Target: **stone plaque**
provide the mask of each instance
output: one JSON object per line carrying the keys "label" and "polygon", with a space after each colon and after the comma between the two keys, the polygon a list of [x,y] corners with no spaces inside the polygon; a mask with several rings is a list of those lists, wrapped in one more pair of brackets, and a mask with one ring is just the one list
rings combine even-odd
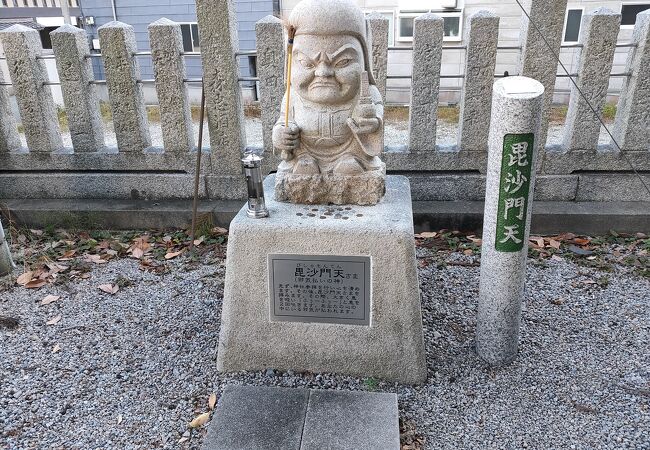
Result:
{"label": "stone plaque", "polygon": [[313,322],[358,325],[370,325],[370,257],[364,256],[302,255],[289,254],[268,254],[270,305],[271,321]]}

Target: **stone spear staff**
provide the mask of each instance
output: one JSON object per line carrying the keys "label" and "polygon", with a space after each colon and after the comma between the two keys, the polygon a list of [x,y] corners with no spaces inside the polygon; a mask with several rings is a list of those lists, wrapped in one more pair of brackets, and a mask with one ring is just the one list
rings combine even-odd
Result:
{"label": "stone spear staff", "polygon": [[[287,86],[286,91],[285,118],[285,128],[289,127],[290,106],[291,84],[292,58],[292,54],[294,39],[296,32],[296,28],[293,26],[288,26],[287,30],[288,34],[287,54],[286,71],[286,82]],[[289,159],[289,156],[284,150],[281,156],[284,159]]]}

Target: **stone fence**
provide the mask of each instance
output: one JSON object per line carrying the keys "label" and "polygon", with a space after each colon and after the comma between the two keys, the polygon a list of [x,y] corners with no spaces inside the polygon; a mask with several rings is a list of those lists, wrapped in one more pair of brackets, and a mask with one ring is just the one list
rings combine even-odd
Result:
{"label": "stone fence", "polygon": [[[164,148],[152,147],[139,70],[133,27],[119,22],[111,22],[98,29],[107,80],[94,80],[88,43],[85,31],[65,24],[51,35],[73,148],[64,148],[38,32],[16,24],[1,33],[11,80],[0,80],[0,199],[135,199],[158,200],[188,199],[192,196],[196,147],[186,85],[199,82],[186,76],[180,24],[162,18],[148,26]],[[499,17],[482,11],[468,19],[465,69],[457,144],[448,147],[435,144],[444,20],[430,13],[417,19],[414,27],[412,87],[408,142],[399,147],[386,147],[383,157],[390,172],[409,175],[415,201],[483,200],[492,89],[498,44]],[[625,77],[612,132],[621,149],[599,143],[600,124],[574,86],[572,90],[562,145],[547,145],[539,160],[536,199],[550,201],[629,201],[650,200],[632,167],[650,180],[650,11],[638,15],[624,74],[613,74]],[[246,148],[240,81],[259,81],[263,131],[264,152],[267,172],[275,169],[279,160],[272,154],[271,128],[278,117],[284,89],[284,32],[281,20],[268,16],[257,23],[258,78],[239,77],[237,58],[252,52],[239,52],[233,0],[196,0],[210,142],[201,174],[200,197],[215,200],[241,199],[245,197],[239,157]],[[527,19],[522,22],[519,74],[538,79],[545,87],[545,131],[557,72],[556,55],[560,49],[566,0],[529,0],[527,7],[532,18],[553,48],[552,53]],[[584,15],[580,39],[579,65],[576,76],[578,87],[598,111],[604,107],[621,15],[601,9]],[[385,91],[388,48],[388,20],[377,14],[368,16],[374,72],[380,90]],[[108,89],[117,143],[116,149],[105,146],[96,85],[105,83]],[[14,89],[28,148],[22,147],[9,103],[8,87],[11,83]]]}

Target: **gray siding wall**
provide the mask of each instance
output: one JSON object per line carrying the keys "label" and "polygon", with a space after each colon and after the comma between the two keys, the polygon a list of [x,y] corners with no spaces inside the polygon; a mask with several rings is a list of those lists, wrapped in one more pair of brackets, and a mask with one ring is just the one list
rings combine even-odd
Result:
{"label": "gray siding wall", "polygon": [[[117,20],[132,25],[134,28],[139,52],[150,50],[147,26],[162,17],[181,23],[196,23],[195,5],[193,0],[115,0]],[[255,22],[265,16],[273,13],[273,0],[235,0],[239,30],[240,46],[242,50],[255,49]],[[86,28],[91,38],[97,39],[97,28],[104,24],[113,20],[113,14],[110,0],[83,0],[83,15],[88,16],[93,16],[95,20],[95,25]],[[199,58],[186,58],[188,77],[201,77],[201,64]],[[141,56],[139,60],[143,79],[153,79],[151,57]],[[250,75],[248,57],[239,58],[242,75]],[[96,78],[104,79],[103,67],[100,61],[95,61]]]}

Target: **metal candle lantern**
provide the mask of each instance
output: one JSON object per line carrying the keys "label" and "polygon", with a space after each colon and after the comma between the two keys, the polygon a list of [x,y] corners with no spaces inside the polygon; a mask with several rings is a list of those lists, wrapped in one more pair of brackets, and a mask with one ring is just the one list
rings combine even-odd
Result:
{"label": "metal candle lantern", "polygon": [[243,172],[246,178],[248,193],[248,206],[247,215],[252,218],[261,218],[268,217],[269,213],[265,204],[262,173],[261,167],[263,158],[253,153],[248,153],[242,160]]}

